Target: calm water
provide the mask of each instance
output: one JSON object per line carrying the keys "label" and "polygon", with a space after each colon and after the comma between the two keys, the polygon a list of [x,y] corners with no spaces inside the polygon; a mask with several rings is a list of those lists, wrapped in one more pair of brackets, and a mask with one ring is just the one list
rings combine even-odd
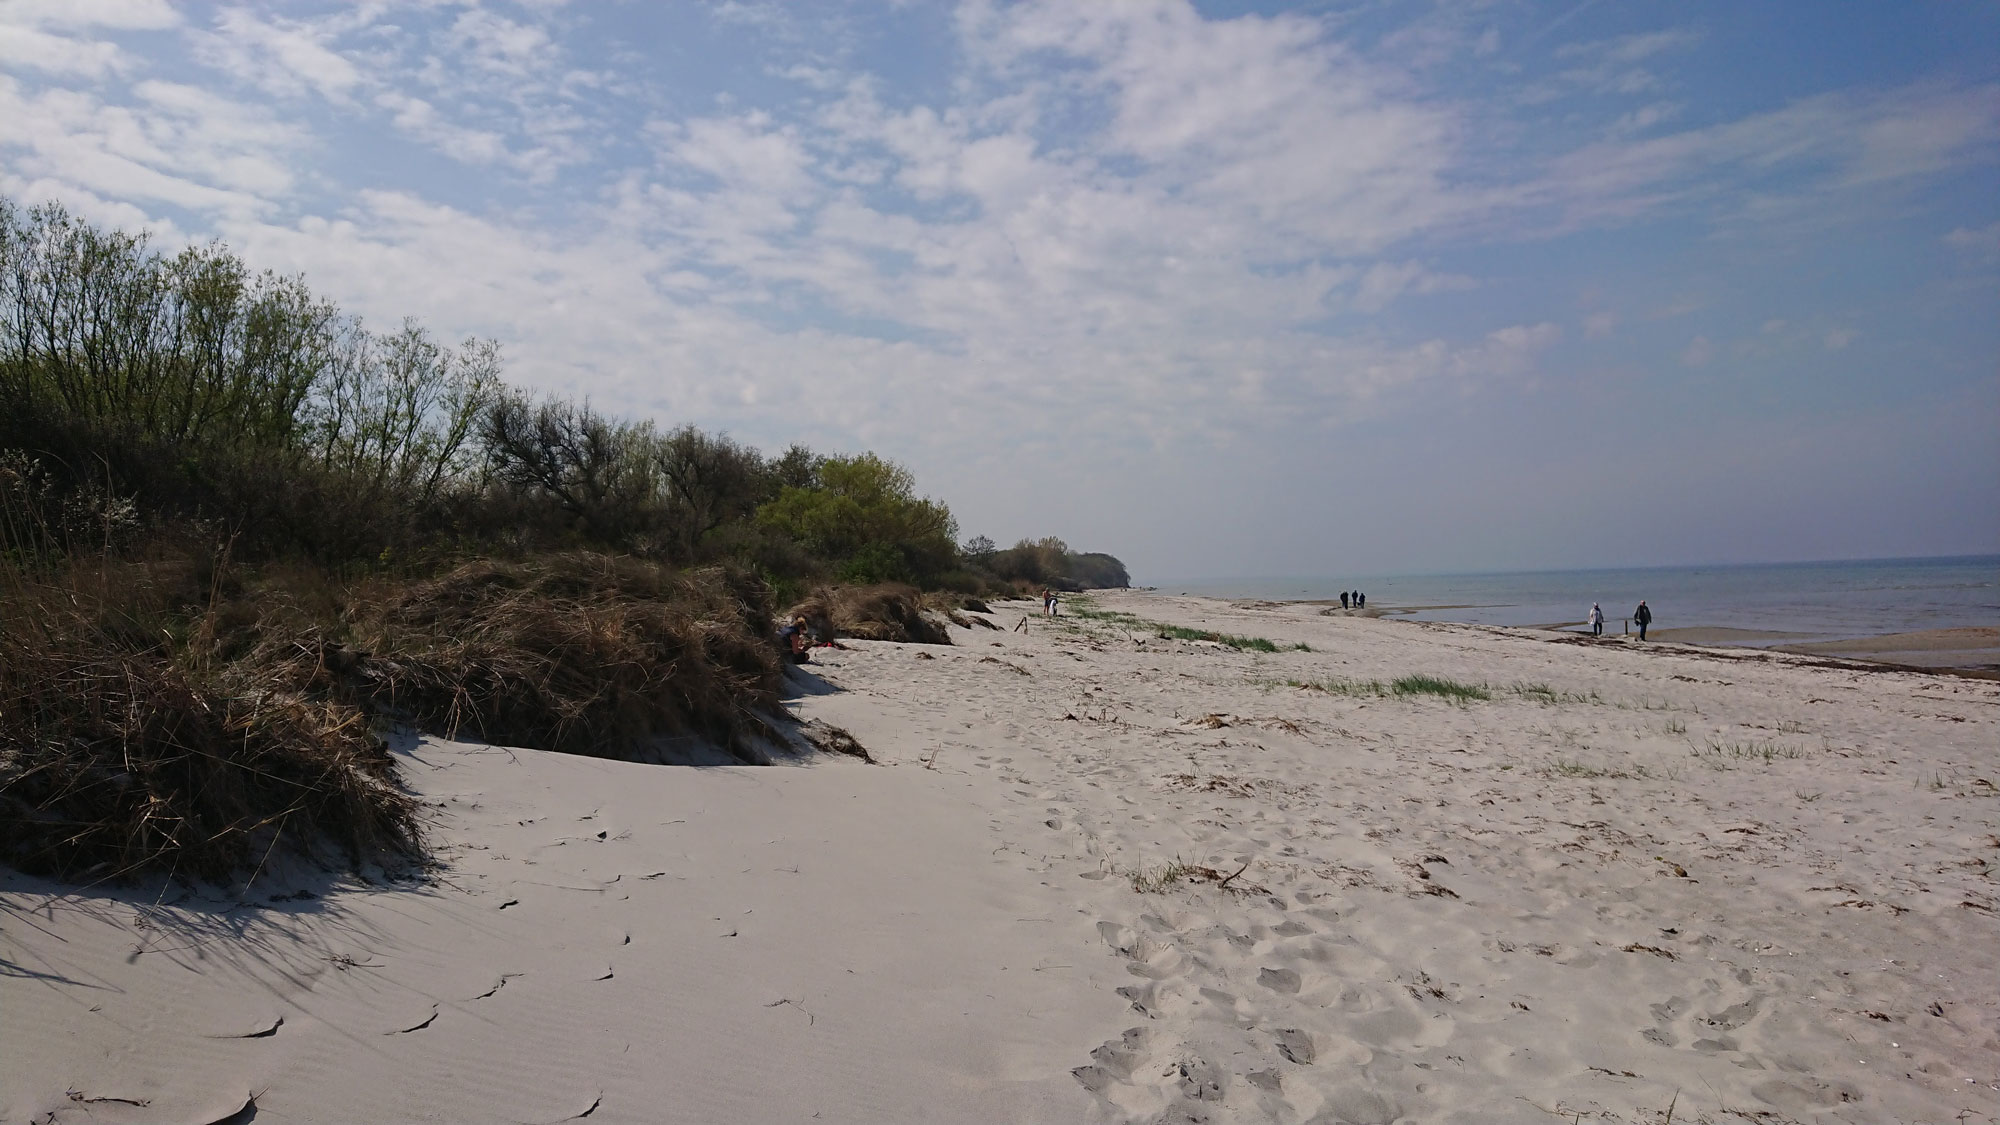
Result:
{"label": "calm water", "polygon": [[1650,603],[1656,629],[1710,626],[1807,633],[1824,640],[1963,626],[2000,626],[2000,555],[1953,558],[1420,576],[1214,580],[1160,587],[1164,591],[1223,597],[1287,600],[1337,599],[1342,589],[1365,591],[1371,609],[1404,610],[1414,619],[1522,626],[1582,622],[1592,602],[1602,604],[1610,632],[1616,633],[1642,597]]}

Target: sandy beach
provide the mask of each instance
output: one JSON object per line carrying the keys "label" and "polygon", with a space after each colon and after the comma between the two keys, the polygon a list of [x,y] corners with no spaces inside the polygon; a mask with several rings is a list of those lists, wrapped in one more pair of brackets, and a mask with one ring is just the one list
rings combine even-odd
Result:
{"label": "sandy beach", "polygon": [[[0,883],[0,1122],[666,1121],[1385,1122],[2000,1122],[2000,682],[1857,666],[1858,649],[1794,654],[1322,614],[1320,606],[1107,592],[1090,600],[1107,618],[1042,619],[1030,603],[996,603],[990,628],[952,628],[953,647],[850,641],[793,675],[792,713],[850,730],[875,761],[819,755],[772,767],[670,768],[424,739],[401,747],[404,777],[430,808],[436,868],[401,878],[331,879],[294,865],[262,873],[244,894],[163,884],[79,893],[9,872]],[[1274,653],[1160,636],[1131,618],[1274,642]],[[1409,675],[1467,689],[1458,695],[1396,689]]]}

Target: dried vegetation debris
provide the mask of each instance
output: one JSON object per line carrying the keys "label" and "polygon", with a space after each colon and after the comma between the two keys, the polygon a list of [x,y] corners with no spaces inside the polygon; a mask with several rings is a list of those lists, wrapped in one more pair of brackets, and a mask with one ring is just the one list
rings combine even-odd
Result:
{"label": "dried vegetation debris", "polygon": [[280,845],[309,854],[334,849],[351,864],[386,855],[414,856],[421,844],[415,800],[395,784],[393,759],[362,713],[350,704],[285,695],[244,696],[227,693],[154,651],[134,651],[78,620],[68,635],[23,638],[17,630],[0,642],[0,858],[24,871],[72,879],[116,878],[151,870],[220,880]]}
{"label": "dried vegetation debris", "polygon": [[754,576],[721,569],[678,571],[637,560],[575,552],[516,562],[480,560],[416,582],[377,578],[347,585],[318,572],[270,572],[253,584],[227,571],[182,565],[43,573],[11,569],[0,589],[9,628],[0,633],[0,858],[26,871],[81,880],[160,872],[221,881],[281,849],[351,863],[418,855],[422,844],[416,802],[396,783],[396,765],[377,729],[398,722],[444,736],[473,735],[541,749],[642,759],[661,736],[696,736],[728,748],[739,760],[757,762],[777,704],[780,664],[770,627],[768,592]]}
{"label": "dried vegetation debris", "polygon": [[936,600],[909,586],[891,583],[857,587],[823,587],[784,613],[786,621],[802,615],[819,635],[828,639],[845,636],[857,639],[940,645],[952,645],[946,622],[970,628],[970,622],[954,608],[931,604]]}

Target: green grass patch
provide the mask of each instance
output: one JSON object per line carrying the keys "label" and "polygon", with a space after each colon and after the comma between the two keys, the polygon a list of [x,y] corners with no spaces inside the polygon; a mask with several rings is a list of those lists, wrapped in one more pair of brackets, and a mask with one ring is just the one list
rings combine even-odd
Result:
{"label": "green grass patch", "polygon": [[1381,697],[1391,694],[1389,685],[1379,680],[1360,680],[1335,677],[1315,680],[1290,679],[1270,682],[1293,688],[1351,697]]}
{"label": "green grass patch", "polygon": [[1365,680],[1336,677],[1313,680],[1291,679],[1283,681],[1284,686],[1349,697],[1406,697],[1432,695],[1462,703],[1473,700],[1491,700],[1494,690],[1484,685],[1461,682],[1438,676],[1417,674],[1386,681],[1373,679]]}
{"label": "green grass patch", "polygon": [[1069,612],[1073,617],[1098,621],[1136,631],[1150,632],[1160,638],[1218,643],[1239,651],[1274,653],[1289,651],[1312,651],[1307,644],[1282,644],[1263,637],[1244,636],[1191,628],[1147,620],[1128,613],[1100,609],[1081,599],[1073,599],[1069,606]]}
{"label": "green grass patch", "polygon": [[1782,759],[1800,759],[1807,755],[1806,748],[1768,741],[1764,742],[1724,742],[1709,738],[1704,746],[1691,750],[1692,755],[1698,758],[1772,762]]}
{"label": "green grass patch", "polygon": [[1584,693],[1565,692],[1559,691],[1544,683],[1517,682],[1505,690],[1524,699],[1548,705],[1567,703],[1599,703],[1601,699],[1596,692]]}
{"label": "green grass patch", "polygon": [[1458,702],[1465,702],[1473,700],[1490,700],[1492,695],[1489,689],[1482,685],[1468,683],[1430,675],[1409,675],[1394,680],[1390,686],[1394,694],[1399,696],[1432,695]]}

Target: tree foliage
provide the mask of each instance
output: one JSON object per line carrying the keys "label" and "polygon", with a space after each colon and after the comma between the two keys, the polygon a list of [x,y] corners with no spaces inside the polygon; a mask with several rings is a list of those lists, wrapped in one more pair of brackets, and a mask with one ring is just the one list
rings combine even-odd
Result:
{"label": "tree foliage", "polygon": [[849,581],[932,583],[956,563],[956,524],[945,505],[916,495],[913,476],[903,467],[866,452],[860,456],[823,458],[815,466],[816,487],[786,486],[756,514],[760,523],[789,535],[809,552],[833,562],[837,575]]}
{"label": "tree foliage", "polygon": [[[500,345],[488,339],[445,344],[412,319],[387,332],[371,329],[293,277],[257,272],[219,243],[163,253],[144,234],[95,228],[52,203],[25,210],[0,197],[0,452],[7,489],[46,543],[108,540],[116,529],[179,527],[230,540],[239,556],[298,554],[344,567],[419,556],[442,563],[464,554],[584,547],[685,565],[736,559],[780,583],[901,581],[973,592],[1011,583],[1122,584],[1125,570],[1108,556],[1073,555],[1059,539],[1025,541],[1004,552],[983,536],[958,548],[951,510],[919,492],[909,470],[873,453],[827,457],[799,444],[769,457],[725,434],[609,417],[586,402],[533,397],[502,382]],[[17,549],[29,536],[16,527],[8,538]]]}

